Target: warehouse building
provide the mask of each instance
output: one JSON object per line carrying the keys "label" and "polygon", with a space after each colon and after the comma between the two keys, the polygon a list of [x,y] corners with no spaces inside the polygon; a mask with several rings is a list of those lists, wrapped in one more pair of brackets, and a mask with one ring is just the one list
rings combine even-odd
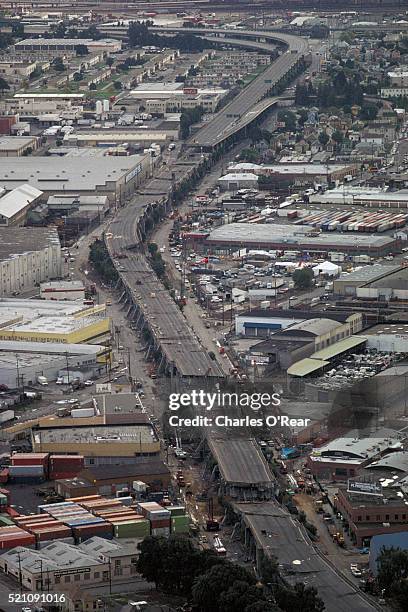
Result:
{"label": "warehouse building", "polygon": [[151,166],[151,161],[149,155],[134,155],[122,157],[108,156],[95,159],[89,158],[84,165],[84,160],[79,157],[59,158],[53,158],[52,163],[48,157],[3,158],[0,165],[0,184],[8,191],[25,184],[29,179],[30,185],[43,191],[45,201],[48,196],[62,193],[83,196],[106,195],[109,199],[110,205],[121,204],[127,196],[132,195],[145,176],[149,174]]}
{"label": "warehouse building", "polygon": [[408,323],[399,323],[387,322],[372,326],[369,330],[364,330],[364,335],[367,339],[367,348],[375,349],[382,352],[399,353],[408,353]]}
{"label": "warehouse building", "polygon": [[33,51],[37,52],[42,51],[48,52],[61,51],[66,51],[75,52],[78,45],[85,45],[91,53],[100,51],[110,53],[115,53],[121,50],[122,44],[120,40],[112,39],[101,39],[97,40],[76,38],[78,39],[50,38],[29,38],[15,43],[15,48],[17,52],[26,51]]}
{"label": "warehouse building", "polygon": [[404,436],[392,430],[383,429],[373,432],[362,438],[357,437],[361,434],[357,430],[348,432],[348,435],[334,440],[320,447],[313,450],[307,461],[308,465],[312,472],[319,480],[338,481],[346,481],[357,476],[364,466],[389,451],[401,450]]}
{"label": "warehouse building", "polygon": [[53,281],[40,284],[40,295],[41,299],[50,300],[85,300],[85,287],[82,281]]}
{"label": "warehouse building", "polygon": [[0,300],[0,339],[9,341],[38,342],[69,344],[85,343],[90,344],[108,344],[110,340],[110,320],[106,316],[106,305],[87,306],[81,301],[75,302],[10,299]]}
{"label": "warehouse building", "polygon": [[78,426],[62,426],[57,422],[50,426],[33,429],[32,434],[33,452],[50,452],[58,454],[74,453],[84,456],[86,465],[94,465],[96,459],[104,457],[112,459],[112,463],[120,465],[122,458],[132,458],[132,462],[138,457],[158,456],[160,452],[160,441],[152,425],[147,420],[140,418],[139,424],[119,424],[81,425],[82,417],[74,418]]}
{"label": "warehouse building", "polygon": [[358,206],[376,208],[399,208],[403,209],[408,208],[408,190],[390,192],[386,189],[351,186],[340,186],[339,188],[327,190],[323,193],[319,193],[309,196],[309,202],[315,204],[327,204],[347,206]]}
{"label": "warehouse building", "polygon": [[[362,267],[350,273],[342,273],[338,278],[333,281],[333,290],[334,294],[351,297],[371,297],[371,291],[361,291],[361,288],[369,288],[374,284],[379,283],[382,287],[386,287],[389,279],[395,277],[399,278],[408,276],[408,271],[402,270],[400,266],[396,265],[391,265],[376,264]],[[378,297],[380,293],[379,291],[372,291],[373,297]]]}
{"label": "warehouse building", "polygon": [[275,332],[266,340],[251,347],[250,352],[250,359],[256,361],[259,355],[268,356],[268,365],[279,366],[282,370],[286,370],[292,365],[300,360],[311,356],[315,351],[333,344],[352,335],[354,329],[361,329],[362,321],[362,314],[350,315],[345,321],[338,321],[324,317],[313,319],[307,319],[289,326],[281,332]]}
{"label": "warehouse building", "polygon": [[86,587],[111,584],[117,582],[123,583],[126,578],[133,579],[137,573],[136,567],[138,555],[135,540],[108,540],[95,536],[77,545],[57,540],[44,546],[39,551],[20,546],[0,555],[0,568],[5,574],[18,582],[26,589],[38,593],[42,591],[49,592],[63,592],[71,585]]}
{"label": "warehouse building", "polygon": [[390,236],[378,235],[361,235],[357,237],[346,234],[321,234],[314,236],[310,236],[310,228],[303,226],[297,226],[272,224],[232,223],[215,228],[208,234],[203,234],[201,240],[203,244],[204,250],[231,253],[240,248],[292,251],[298,250],[311,255],[324,256],[330,251],[342,252],[346,251],[351,254],[367,254],[377,257],[386,255],[393,251],[398,250],[399,244],[398,240]]}
{"label": "warehouse building", "polygon": [[4,195],[0,198],[0,225],[9,227],[14,226],[21,226],[25,224],[29,209],[40,199],[43,194],[43,192],[27,184],[23,184]]}
{"label": "warehouse building", "polygon": [[242,189],[257,189],[258,185],[258,176],[253,173],[241,173],[236,172],[232,173],[229,173],[225,175],[218,179],[218,183],[221,189],[224,190],[233,192]]}
{"label": "warehouse building", "polygon": [[[308,311],[303,311],[291,309],[287,310],[253,309],[236,315],[235,320],[235,334],[239,336],[264,338],[270,336],[276,332],[291,328],[300,324],[306,329],[307,323],[310,320],[318,323],[320,317],[329,320],[340,323],[346,327],[339,332],[344,333],[344,337],[361,331],[362,327],[362,314],[326,311],[320,313]],[[316,349],[324,347],[319,344]]]}
{"label": "warehouse building", "polygon": [[[41,282],[60,277],[62,273],[61,247],[57,231],[54,227],[38,228],[20,228],[9,227],[0,229],[0,297],[9,296],[34,289]],[[23,180],[21,184],[26,184]]]}
{"label": "warehouse building", "polygon": [[346,175],[355,176],[359,170],[359,166],[355,165],[326,164],[326,165],[315,163],[283,163],[268,165],[261,165],[244,162],[245,163],[233,163],[228,166],[228,171],[236,173],[253,173],[257,175],[262,175],[270,177],[278,182],[282,180],[300,183],[309,183],[314,180],[323,179],[328,182],[339,180],[343,180]]}
{"label": "warehouse building", "polygon": [[55,381],[59,375],[60,371],[68,367],[72,369],[85,367],[95,375],[99,374],[105,371],[104,361],[109,357],[110,349],[102,345],[78,344],[65,344],[48,342],[44,343],[38,342],[20,342],[0,340],[0,381],[10,389],[18,388],[24,385],[35,385],[38,375],[45,376],[48,381]]}
{"label": "warehouse building", "polygon": [[[23,155],[27,152],[35,151],[38,147],[39,139],[35,137],[13,136],[0,136],[0,157],[13,157],[11,158],[19,157]],[[1,164],[2,164],[4,160],[1,160]]]}
{"label": "warehouse building", "polygon": [[366,338],[362,336],[349,336],[315,352],[308,357],[296,362],[288,368],[287,373],[290,377],[302,379],[308,377],[312,377],[320,375],[325,371],[332,368],[340,360],[351,353],[355,353],[362,350],[366,345]]}
{"label": "warehouse building", "polygon": [[75,478],[56,480],[55,487],[58,493],[65,498],[98,494],[103,495],[115,495],[117,491],[125,488],[132,489],[135,481],[143,482],[153,491],[159,491],[168,490],[171,483],[171,474],[168,467],[158,458],[153,457],[148,460],[144,458],[138,459],[131,464],[123,465],[106,465],[94,466],[90,465]]}

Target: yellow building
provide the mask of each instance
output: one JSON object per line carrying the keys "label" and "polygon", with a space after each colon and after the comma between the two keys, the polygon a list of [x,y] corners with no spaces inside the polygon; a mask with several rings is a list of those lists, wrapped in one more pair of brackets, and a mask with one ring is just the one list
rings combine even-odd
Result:
{"label": "yellow building", "polygon": [[7,340],[37,342],[54,342],[68,344],[88,343],[93,344],[99,344],[110,340],[110,321],[108,317],[100,318],[96,316],[89,316],[87,317],[40,317],[29,322],[23,322],[8,326],[4,329],[0,329],[0,340]]}

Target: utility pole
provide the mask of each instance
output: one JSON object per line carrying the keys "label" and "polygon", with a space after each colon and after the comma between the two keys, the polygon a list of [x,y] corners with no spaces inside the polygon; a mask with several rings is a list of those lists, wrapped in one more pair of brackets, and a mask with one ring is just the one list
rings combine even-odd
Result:
{"label": "utility pole", "polygon": [[19,575],[20,593],[21,595],[22,591],[22,578],[21,561],[21,556],[20,551],[17,556],[18,556],[18,561]]}
{"label": "utility pole", "polygon": [[68,384],[70,384],[70,380],[69,365],[69,361],[68,352],[67,350],[65,354],[66,360],[67,378]]}
{"label": "utility pole", "polygon": [[17,353],[16,356],[16,369],[17,377],[16,384],[18,390],[20,387],[20,381],[19,364],[19,359]]}

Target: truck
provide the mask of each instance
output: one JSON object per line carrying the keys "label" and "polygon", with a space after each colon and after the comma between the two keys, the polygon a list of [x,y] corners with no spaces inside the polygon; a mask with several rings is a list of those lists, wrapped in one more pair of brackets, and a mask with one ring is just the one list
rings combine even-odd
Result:
{"label": "truck", "polygon": [[14,419],[15,418],[15,414],[13,410],[6,410],[1,412],[0,413],[0,424],[2,424],[9,421]]}
{"label": "truck", "polygon": [[42,386],[46,386],[48,385],[48,381],[46,377],[41,375],[40,375],[38,376],[37,377],[37,383]]}

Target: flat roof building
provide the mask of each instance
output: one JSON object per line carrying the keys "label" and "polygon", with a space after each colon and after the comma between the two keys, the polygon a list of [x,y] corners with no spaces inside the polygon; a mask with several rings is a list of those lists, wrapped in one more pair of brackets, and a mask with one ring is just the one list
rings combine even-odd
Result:
{"label": "flat roof building", "polygon": [[120,40],[112,39],[101,39],[97,40],[76,38],[78,39],[50,38],[29,38],[15,43],[15,47],[16,51],[68,51],[75,52],[77,45],[85,45],[89,51],[102,51],[110,53],[115,53],[121,50],[122,44]]}
{"label": "flat roof building", "polygon": [[95,159],[89,158],[85,165],[83,159],[77,157],[59,158],[39,157],[3,158],[0,164],[0,185],[4,186],[6,190],[11,190],[28,182],[34,187],[41,190],[46,196],[62,193],[84,195],[106,195],[109,199],[111,204],[122,202],[124,197],[134,192],[136,187],[150,170],[150,158],[146,155],[133,155],[122,157],[109,156]]}
{"label": "flat roof building", "polygon": [[338,278],[333,281],[333,291],[335,294],[347,296],[353,296],[357,295],[357,289],[380,281],[382,285],[387,283],[387,278],[394,274],[401,271],[401,267],[398,265],[391,265],[375,264],[361,267],[349,273],[342,273]]}
{"label": "flat roof building", "polygon": [[0,227],[0,297],[10,296],[13,294],[31,290],[41,282],[60,277],[62,272],[61,248],[57,230],[52,227],[40,228]]}
{"label": "flat roof building", "polygon": [[120,464],[120,458],[127,458],[133,462],[136,456],[151,456],[160,454],[160,442],[152,425],[147,422],[136,425],[126,424],[122,425],[116,424],[106,425],[102,424],[93,426],[87,425],[81,426],[81,418],[77,418],[78,426],[58,427],[58,420],[54,422],[54,426],[37,428],[32,431],[33,452],[51,452],[59,454],[74,453],[82,455],[86,458],[94,459],[98,457],[112,458],[112,462]]}
{"label": "flat roof building", "polygon": [[346,250],[351,253],[362,253],[378,256],[387,254],[395,248],[398,242],[392,237],[375,235],[359,235],[358,238],[345,234],[320,234],[316,236],[310,236],[310,228],[303,226],[296,226],[276,224],[231,223],[216,228],[209,233],[203,235],[204,247],[213,249],[230,251],[245,247],[263,249],[299,250],[315,254],[331,251],[342,251]]}
{"label": "flat roof building", "polygon": [[35,342],[54,342],[64,344],[75,344],[85,342],[91,344],[104,344],[110,341],[110,320],[106,316],[106,305],[98,305],[92,306],[84,305],[82,300],[75,302],[9,299],[2,299],[0,303],[0,339],[12,341]]}
{"label": "flat roof building", "polygon": [[[38,147],[38,140],[36,137],[26,136],[0,136],[0,157],[19,157],[23,155],[26,151],[32,150],[36,150]],[[3,163],[3,160],[0,161]]]}

